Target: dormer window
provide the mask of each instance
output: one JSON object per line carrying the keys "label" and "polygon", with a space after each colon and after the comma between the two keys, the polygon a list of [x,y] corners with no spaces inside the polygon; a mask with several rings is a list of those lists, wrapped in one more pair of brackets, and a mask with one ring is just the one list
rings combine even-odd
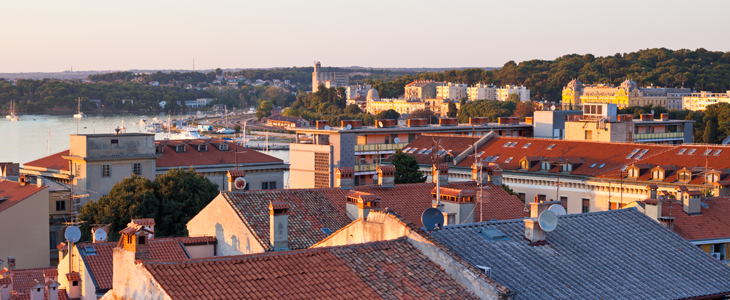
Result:
{"label": "dormer window", "polygon": [[573,167],[572,164],[563,164],[561,168],[563,172],[564,171],[567,172],[571,172]]}
{"label": "dormer window", "polygon": [[683,171],[678,173],[678,180],[680,181],[687,182],[691,181],[691,173],[688,171]]}
{"label": "dormer window", "polygon": [[717,173],[711,172],[706,175],[706,182],[709,183],[713,183],[718,181],[719,180],[719,176]]}
{"label": "dormer window", "polygon": [[176,152],[181,153],[181,152],[185,152],[186,148],[185,150],[185,144],[178,144],[176,147]]}
{"label": "dormer window", "polygon": [[228,151],[228,144],[226,143],[220,143],[218,147],[220,151]]}
{"label": "dormer window", "polygon": [[550,168],[550,163],[548,162],[542,162],[541,165],[541,169],[544,170],[549,170]]}
{"label": "dormer window", "polygon": [[522,160],[520,163],[520,168],[526,170],[528,170],[530,167],[529,161],[527,160]]}
{"label": "dormer window", "polygon": [[156,144],[155,147],[156,153],[163,153],[164,149],[164,145],[162,144]]}
{"label": "dormer window", "polygon": [[638,168],[629,168],[627,171],[627,176],[630,178],[638,178],[639,174],[639,172]]}
{"label": "dormer window", "polygon": [[652,171],[652,179],[655,180],[663,180],[664,178],[664,171],[660,169],[656,169]]}
{"label": "dormer window", "polygon": [[201,152],[207,152],[207,144],[199,144],[198,147],[198,151]]}

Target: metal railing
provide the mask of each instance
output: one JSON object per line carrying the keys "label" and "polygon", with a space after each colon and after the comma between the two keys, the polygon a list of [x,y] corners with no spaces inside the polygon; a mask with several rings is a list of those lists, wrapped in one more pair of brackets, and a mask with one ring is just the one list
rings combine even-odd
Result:
{"label": "metal railing", "polygon": [[373,163],[374,164],[369,164],[355,165],[354,167],[354,171],[356,172],[375,171],[377,170],[377,164]]}
{"label": "metal railing", "polygon": [[392,150],[401,149],[407,145],[407,143],[395,143],[393,144],[373,144],[359,145],[355,145],[355,147],[354,151],[356,152],[379,151],[388,151]]}
{"label": "metal railing", "polygon": [[634,134],[634,140],[643,140],[660,139],[679,138],[683,138],[684,136],[684,132],[670,132],[666,133],[642,133]]}

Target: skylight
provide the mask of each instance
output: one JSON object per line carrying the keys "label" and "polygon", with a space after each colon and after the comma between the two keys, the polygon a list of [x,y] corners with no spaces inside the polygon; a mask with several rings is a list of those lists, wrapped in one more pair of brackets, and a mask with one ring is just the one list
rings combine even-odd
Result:
{"label": "skylight", "polygon": [[492,159],[493,157],[494,156],[490,156],[488,157],[484,160],[488,161]]}
{"label": "skylight", "polygon": [[717,156],[723,151],[720,149],[716,150],[715,151],[713,154],[713,156]]}
{"label": "skylight", "polygon": [[505,163],[509,163],[512,159],[513,161],[513,157],[509,157],[505,162]]}
{"label": "skylight", "polygon": [[92,246],[85,246],[84,249],[86,253],[86,255],[95,255],[96,253],[96,251],[94,247]]}
{"label": "skylight", "polygon": [[682,149],[676,154],[679,155],[683,155],[686,151],[688,149]]}
{"label": "skylight", "polygon": [[648,154],[649,149],[645,149],[643,150],[639,153],[640,154],[636,156],[635,159],[641,159],[647,152]]}
{"label": "skylight", "polygon": [[713,150],[711,149],[706,150],[703,154],[704,156],[708,156]]}
{"label": "skylight", "polygon": [[696,153],[696,149],[690,149],[688,153],[688,155],[692,155],[695,151]]}
{"label": "skylight", "polygon": [[407,153],[411,148],[412,147],[407,147],[402,150],[404,153]]}
{"label": "skylight", "polygon": [[627,159],[631,159],[634,155],[640,151],[640,148],[637,148],[633,150],[626,158]]}
{"label": "skylight", "polygon": [[425,148],[420,150],[419,150],[417,154],[423,154],[423,152],[424,152],[428,149]]}
{"label": "skylight", "polygon": [[532,144],[533,143],[528,143],[524,145],[523,148],[529,148]]}
{"label": "skylight", "polygon": [[433,151],[430,149],[429,149],[422,154],[429,154]]}
{"label": "skylight", "polygon": [[503,147],[509,147],[511,144],[511,142],[507,142],[506,145],[505,143]]}
{"label": "skylight", "polygon": [[594,168],[597,164],[598,163],[594,163],[590,165],[589,168]]}
{"label": "skylight", "polygon": [[416,152],[417,150],[418,152],[418,148],[414,148],[410,149],[409,153],[412,154]]}
{"label": "skylight", "polygon": [[509,238],[497,228],[486,228],[478,231],[478,234],[486,240],[490,242],[500,241],[505,240],[509,240]]}
{"label": "skylight", "polygon": [[333,232],[328,228],[322,228],[320,229],[325,235],[329,235],[328,236],[332,234]]}
{"label": "skylight", "polygon": [[557,144],[552,144],[548,146],[547,149],[548,150],[552,150],[555,146]]}
{"label": "skylight", "polygon": [[511,147],[515,147],[518,143],[519,142],[513,142],[511,145]]}
{"label": "skylight", "polygon": [[603,168],[605,165],[605,163],[604,163],[600,165],[599,164],[598,169],[599,169]]}
{"label": "skylight", "polygon": [[478,153],[477,156],[480,156],[484,154],[485,152],[486,151],[482,151]]}
{"label": "skylight", "polygon": [[494,162],[501,156],[495,156],[489,161]]}

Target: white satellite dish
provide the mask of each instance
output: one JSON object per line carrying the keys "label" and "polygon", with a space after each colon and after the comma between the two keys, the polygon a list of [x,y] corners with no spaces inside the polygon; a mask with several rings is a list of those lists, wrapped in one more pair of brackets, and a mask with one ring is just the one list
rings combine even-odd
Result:
{"label": "white satellite dish", "polygon": [[352,125],[351,124],[347,124],[346,128],[348,129],[346,130],[351,130],[352,129]]}
{"label": "white satellite dish", "polygon": [[394,143],[398,144],[396,143],[400,143],[400,139],[396,137],[397,138],[394,138],[393,142],[394,140]]}
{"label": "white satellite dish", "polygon": [[379,127],[382,127],[380,128],[384,127],[383,123],[379,121],[378,123]]}
{"label": "white satellite dish", "polygon": [[378,180],[378,178],[377,174],[374,174],[373,176],[373,180]]}
{"label": "white satellite dish", "polygon": [[79,228],[75,226],[69,226],[65,231],[64,235],[67,241],[71,242],[75,242],[79,241],[81,236],[81,232]]}
{"label": "white satellite dish", "polygon": [[247,182],[246,181],[243,177],[239,177],[234,180],[234,187],[239,190],[243,190],[246,186]]}
{"label": "white satellite dish", "polygon": [[107,237],[107,234],[105,230],[100,228],[94,232],[94,237],[96,241],[105,241]]}
{"label": "white satellite dish", "polygon": [[330,126],[329,125],[325,125],[324,128],[324,130],[330,130]]}
{"label": "white satellite dish", "polygon": [[567,214],[567,213],[565,209],[562,205],[558,204],[554,204],[550,206],[548,210],[552,211],[553,212],[558,216],[562,216]]}
{"label": "white satellite dish", "polygon": [[554,212],[550,210],[546,210],[540,214],[538,218],[538,222],[540,226],[544,231],[549,232],[553,231],[557,226],[558,221],[558,217],[557,216]]}

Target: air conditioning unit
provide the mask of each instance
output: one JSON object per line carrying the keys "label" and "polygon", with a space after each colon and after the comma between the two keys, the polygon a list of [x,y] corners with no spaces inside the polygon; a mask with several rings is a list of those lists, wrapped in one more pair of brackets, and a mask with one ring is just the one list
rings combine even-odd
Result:
{"label": "air conditioning unit", "polygon": [[721,259],[721,253],[711,253],[712,256],[719,260]]}

